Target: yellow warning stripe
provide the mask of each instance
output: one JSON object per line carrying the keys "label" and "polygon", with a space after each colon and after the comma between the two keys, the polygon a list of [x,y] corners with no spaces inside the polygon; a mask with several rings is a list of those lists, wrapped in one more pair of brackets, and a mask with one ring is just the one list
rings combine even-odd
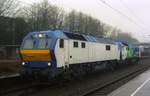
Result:
{"label": "yellow warning stripe", "polygon": [[51,59],[50,51],[48,50],[21,50],[20,52],[22,56],[22,59],[25,61],[50,61]]}

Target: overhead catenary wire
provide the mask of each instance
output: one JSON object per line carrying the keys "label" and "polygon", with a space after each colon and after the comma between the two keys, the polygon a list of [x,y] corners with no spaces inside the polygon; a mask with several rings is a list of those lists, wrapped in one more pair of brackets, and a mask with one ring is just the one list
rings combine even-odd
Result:
{"label": "overhead catenary wire", "polygon": [[[108,3],[104,0],[99,0],[99,1],[114,11],[125,18],[129,21],[136,25],[137,27],[141,27],[140,28],[145,30],[145,28],[138,23],[130,17],[127,15],[123,13],[117,9],[113,7]],[[143,33],[143,34],[140,34],[143,36],[144,38],[144,36],[143,30],[140,31]]]}
{"label": "overhead catenary wire", "polygon": [[121,4],[131,13],[134,18],[136,18],[139,22],[145,26],[149,26],[145,24],[144,23],[134,12],[131,8],[129,8],[127,4],[122,0],[120,0]]}
{"label": "overhead catenary wire", "polygon": [[140,25],[131,18],[125,14],[118,10],[114,8],[109,4],[103,0],[98,0],[101,2],[116,12],[127,19],[128,20],[133,23],[139,27],[143,27]]}
{"label": "overhead catenary wire", "polygon": [[[140,22],[142,25],[147,26],[149,25],[144,24],[144,23],[134,12],[131,8],[129,8],[127,4],[122,0],[120,0],[121,4],[126,8],[135,19],[139,21],[137,22]],[[143,33],[143,29],[142,32],[142,34],[140,34],[144,37],[145,37]],[[148,30],[149,29],[143,28],[144,29]]]}
{"label": "overhead catenary wire", "polygon": [[135,18],[139,19],[133,11],[132,9],[131,11],[131,7],[130,9],[127,4],[122,0],[120,0],[121,4],[132,14]]}

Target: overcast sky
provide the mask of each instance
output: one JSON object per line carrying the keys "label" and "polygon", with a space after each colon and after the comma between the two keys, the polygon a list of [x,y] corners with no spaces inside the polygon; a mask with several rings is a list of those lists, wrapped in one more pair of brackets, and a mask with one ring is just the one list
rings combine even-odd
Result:
{"label": "overcast sky", "polygon": [[[102,21],[115,27],[120,28],[123,32],[127,32],[142,42],[146,41],[146,42],[150,41],[150,4],[150,0],[103,0],[114,8],[118,10],[122,13],[124,14],[132,20],[129,20],[125,17],[119,14],[101,2],[101,0],[48,0],[53,4],[63,8],[68,12],[72,10],[73,9],[77,10],[92,16]],[[19,0],[23,3],[24,1],[24,4],[30,4],[34,2],[38,2],[42,0]]]}

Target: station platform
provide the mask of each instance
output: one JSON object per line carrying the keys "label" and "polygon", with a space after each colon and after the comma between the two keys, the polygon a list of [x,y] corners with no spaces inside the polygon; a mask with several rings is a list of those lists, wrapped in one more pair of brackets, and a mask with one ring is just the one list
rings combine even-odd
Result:
{"label": "station platform", "polygon": [[131,80],[127,83],[123,85],[119,88],[115,90],[106,96],[150,96],[150,69],[146,71],[138,76]]}

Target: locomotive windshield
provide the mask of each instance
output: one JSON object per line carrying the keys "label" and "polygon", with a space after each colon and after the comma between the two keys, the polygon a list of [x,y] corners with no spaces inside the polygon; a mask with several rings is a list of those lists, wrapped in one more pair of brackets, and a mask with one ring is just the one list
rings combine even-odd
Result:
{"label": "locomotive windshield", "polygon": [[22,47],[22,49],[48,49],[50,47],[51,39],[52,38],[38,38],[36,39],[26,39],[23,44]]}
{"label": "locomotive windshield", "polygon": [[34,41],[35,43],[35,41],[31,39],[26,39],[28,40],[25,40],[23,45],[22,48],[25,49],[33,49],[35,44]]}
{"label": "locomotive windshield", "polygon": [[40,38],[38,42],[38,43],[37,49],[48,49],[50,45],[51,41],[51,39],[49,37],[48,39],[44,38]]}

